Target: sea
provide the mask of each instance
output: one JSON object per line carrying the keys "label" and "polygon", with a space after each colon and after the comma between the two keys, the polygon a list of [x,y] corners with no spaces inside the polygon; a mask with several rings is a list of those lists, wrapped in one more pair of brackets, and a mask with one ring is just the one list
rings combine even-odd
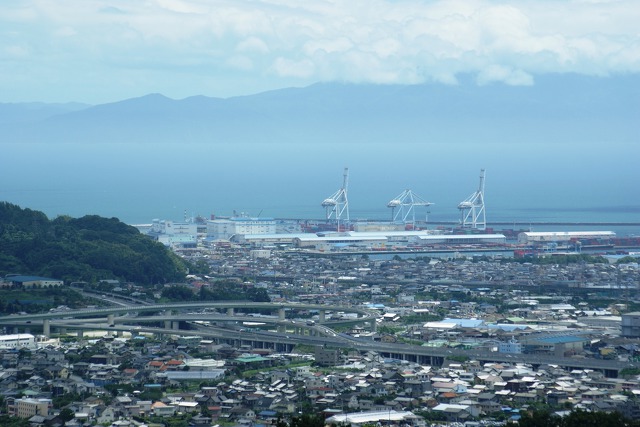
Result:
{"label": "sea", "polygon": [[[351,220],[389,220],[392,214],[386,204],[407,189],[434,205],[415,208],[416,219],[431,222],[456,222],[459,218],[458,204],[478,189],[480,170],[485,168],[485,202],[487,221],[505,223],[495,228],[529,229],[536,231],[612,230],[621,235],[640,235],[640,201],[638,160],[640,153],[639,145],[607,144],[585,146],[578,142],[517,145],[506,142],[440,144],[436,142],[405,144],[397,141],[369,144],[365,142],[287,143],[190,143],[186,141],[150,143],[38,143],[22,144],[3,141],[0,145],[3,161],[0,166],[0,200],[43,212],[52,219],[61,214],[76,217],[92,214],[117,218],[129,224],[144,224],[156,219],[179,221],[196,216],[204,217],[241,215],[280,218],[322,219],[326,214],[320,203],[343,187],[345,168],[349,168],[347,187]],[[548,223],[607,223],[602,225],[552,225]]]}

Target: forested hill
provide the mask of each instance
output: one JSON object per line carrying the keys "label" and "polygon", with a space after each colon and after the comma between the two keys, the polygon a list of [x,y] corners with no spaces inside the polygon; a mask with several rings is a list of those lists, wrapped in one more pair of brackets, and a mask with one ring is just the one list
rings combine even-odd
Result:
{"label": "forested hill", "polygon": [[136,228],[123,223],[116,218],[104,218],[94,215],[77,218],[62,216],[49,220],[44,213],[20,207],[6,202],[0,202],[0,272],[2,276],[13,273],[29,275],[37,275],[65,280],[65,282],[78,281],[94,282],[104,279],[116,279],[143,284],[165,283],[185,279],[186,267],[182,260],[160,244],[139,233]]}

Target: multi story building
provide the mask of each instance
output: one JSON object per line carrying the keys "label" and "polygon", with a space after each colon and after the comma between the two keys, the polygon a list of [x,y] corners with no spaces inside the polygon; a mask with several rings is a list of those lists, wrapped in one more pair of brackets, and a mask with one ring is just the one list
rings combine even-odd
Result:
{"label": "multi story building", "polygon": [[519,354],[523,352],[522,344],[514,339],[504,342],[500,342],[498,346],[498,350],[500,353]]}
{"label": "multi story building", "polygon": [[154,219],[150,229],[147,234],[166,246],[179,247],[195,247],[197,243],[198,224],[190,222],[176,222],[165,220]]}
{"label": "multi story building", "polygon": [[11,415],[21,418],[30,418],[36,415],[39,415],[45,417],[49,415],[50,408],[52,407],[52,399],[41,399],[23,398],[21,399],[15,399],[10,405],[8,401],[8,410]]}
{"label": "multi story building", "polygon": [[231,217],[233,218],[217,219],[207,221],[207,238],[213,240],[230,240],[232,236],[237,235],[276,234],[276,221],[272,218],[240,217]]}
{"label": "multi story building", "polygon": [[640,338],[640,312],[632,312],[630,313],[622,314],[621,327],[621,336],[629,338]]}

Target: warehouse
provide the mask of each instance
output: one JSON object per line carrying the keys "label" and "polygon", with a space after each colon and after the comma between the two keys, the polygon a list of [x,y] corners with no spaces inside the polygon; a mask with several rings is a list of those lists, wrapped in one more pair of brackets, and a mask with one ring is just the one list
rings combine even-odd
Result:
{"label": "warehouse", "polygon": [[432,244],[459,245],[458,244],[506,244],[506,237],[502,234],[466,234],[464,235],[441,235],[419,236],[420,243],[425,245]]}
{"label": "warehouse", "polygon": [[295,246],[299,248],[311,248],[321,250],[329,250],[337,248],[341,248],[349,246],[353,247],[366,248],[383,247],[387,240],[385,237],[360,236],[356,237],[347,235],[322,237],[320,236],[312,235],[305,237],[298,237],[294,239]]}
{"label": "warehouse", "polygon": [[12,349],[27,348],[32,349],[36,348],[36,343],[35,336],[30,334],[13,334],[9,335],[0,335],[0,349]]}
{"label": "warehouse", "polygon": [[9,275],[5,277],[4,282],[11,284],[11,286],[15,287],[24,288],[45,288],[58,287],[63,286],[64,283],[63,280],[36,276],[14,275]]}
{"label": "warehouse", "polygon": [[580,231],[574,232],[558,231],[556,232],[523,232],[518,234],[518,242],[522,244],[528,244],[548,242],[568,242],[582,239],[595,240],[601,240],[608,241],[616,236],[615,232],[609,231]]}

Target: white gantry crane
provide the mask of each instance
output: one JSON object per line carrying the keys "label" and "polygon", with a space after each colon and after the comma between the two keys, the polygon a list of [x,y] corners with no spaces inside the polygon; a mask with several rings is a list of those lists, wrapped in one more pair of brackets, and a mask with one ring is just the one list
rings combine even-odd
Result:
{"label": "white gantry crane", "polygon": [[416,195],[410,190],[404,190],[403,192],[393,199],[387,204],[387,207],[391,208],[391,212],[392,222],[402,222],[406,224],[410,222],[415,227],[415,208],[419,206],[423,206],[427,207],[432,205],[433,203],[427,201]]}
{"label": "white gantry crane", "polygon": [[347,222],[349,221],[349,212],[347,192],[348,182],[348,168],[344,168],[343,183],[341,188],[328,198],[324,199],[321,205],[326,209],[326,219],[329,220],[334,219],[337,224],[337,230],[340,231],[340,221]]}
{"label": "white gantry crane", "polygon": [[472,194],[457,206],[461,213],[461,226],[464,228],[471,228],[481,230],[486,230],[486,224],[485,208],[484,195],[485,170],[481,168],[479,187],[477,191]]}

